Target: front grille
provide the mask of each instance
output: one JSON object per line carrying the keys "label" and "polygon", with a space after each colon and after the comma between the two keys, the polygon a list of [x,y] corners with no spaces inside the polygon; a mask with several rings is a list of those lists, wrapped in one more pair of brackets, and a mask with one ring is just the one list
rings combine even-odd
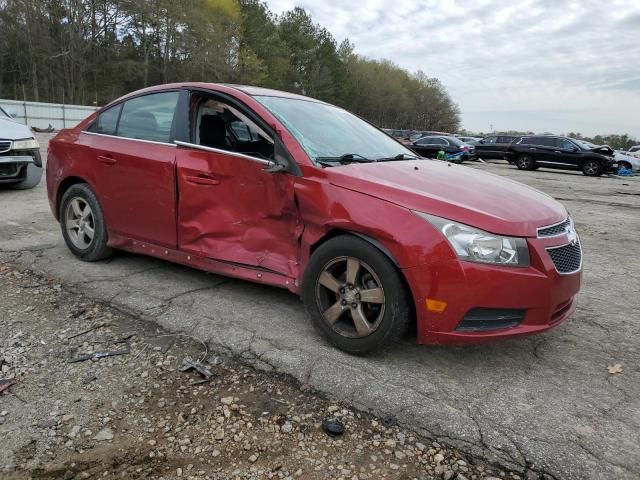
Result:
{"label": "front grille", "polygon": [[484,308],[472,308],[465,316],[455,329],[458,331],[480,331],[501,329],[514,327],[521,323],[524,318],[526,313],[526,309],[506,309]]}
{"label": "front grille", "polygon": [[545,227],[542,227],[537,230],[538,236],[539,238],[546,237],[552,237],[560,235],[566,233],[571,224],[570,218],[567,218],[566,220],[558,224]]}
{"label": "front grille", "polygon": [[6,152],[10,150],[12,145],[12,141],[8,140],[0,140],[0,153],[2,153]]}
{"label": "front grille", "polygon": [[582,252],[580,243],[577,241],[574,243],[559,247],[547,248],[547,250],[551,258],[558,273],[563,274],[571,274],[580,271],[582,264]]}

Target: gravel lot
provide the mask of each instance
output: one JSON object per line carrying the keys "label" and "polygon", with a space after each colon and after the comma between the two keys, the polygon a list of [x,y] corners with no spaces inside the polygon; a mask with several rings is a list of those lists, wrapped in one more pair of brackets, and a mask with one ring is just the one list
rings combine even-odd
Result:
{"label": "gravel lot", "polygon": [[[640,290],[640,258],[635,251],[640,224],[640,178],[587,178],[578,173],[543,170],[523,173],[502,163],[471,166],[527,183],[564,202],[574,218],[585,249],[584,283],[575,315],[558,328],[539,336],[465,348],[417,346],[408,341],[382,355],[354,359],[327,346],[315,334],[298,299],[284,291],[207,274],[148,258],[121,253],[108,262],[87,265],[74,259],[63,245],[57,224],[51,218],[43,185],[29,192],[0,191],[0,262],[41,272],[71,290],[99,302],[108,302],[125,312],[172,333],[183,332],[206,342],[212,352],[240,359],[256,368],[282,373],[321,392],[334,402],[341,401],[383,417],[393,412],[403,427],[458,448],[469,458],[484,458],[521,473],[525,478],[610,479],[640,479],[640,332],[637,294]],[[621,364],[622,373],[610,374],[608,367]]]}
{"label": "gravel lot", "polygon": [[[110,478],[296,478],[313,479],[446,478],[490,480],[492,474],[508,479],[519,477],[494,470],[436,442],[394,425],[394,418],[380,419],[357,411],[347,404],[333,404],[319,395],[308,385],[297,385],[288,378],[246,367],[239,360],[212,355],[197,341],[171,333],[65,290],[62,285],[50,279],[0,264],[0,316],[3,327],[0,333],[0,377],[17,381],[0,400],[0,476],[5,479]],[[212,376],[207,378],[193,371],[179,372],[185,357],[201,363]],[[327,419],[341,421],[346,432],[334,438],[326,434],[321,422]],[[105,351],[125,353],[118,356],[68,363],[82,355]]]}

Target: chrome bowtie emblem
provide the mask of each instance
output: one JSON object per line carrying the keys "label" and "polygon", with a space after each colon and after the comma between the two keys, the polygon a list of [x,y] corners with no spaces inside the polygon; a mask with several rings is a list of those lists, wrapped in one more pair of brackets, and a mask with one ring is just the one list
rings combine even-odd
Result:
{"label": "chrome bowtie emblem", "polygon": [[567,237],[569,241],[569,244],[573,246],[574,245],[578,242],[578,238],[577,233],[573,225],[571,224],[566,227],[566,231]]}

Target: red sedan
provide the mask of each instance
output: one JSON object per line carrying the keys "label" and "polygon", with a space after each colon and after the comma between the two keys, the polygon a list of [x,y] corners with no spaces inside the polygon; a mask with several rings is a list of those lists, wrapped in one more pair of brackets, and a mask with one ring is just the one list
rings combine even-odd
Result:
{"label": "red sedan", "polygon": [[307,97],[260,88],[202,83],[184,83],[158,86],[138,91],[112,102],[74,128],[62,130],[50,144],[46,174],[50,204],[69,249],[82,260],[98,261],[118,249],[149,255],[212,272],[282,287],[301,295],[315,327],[335,346],[352,353],[364,353],[393,344],[414,324],[418,342],[428,344],[463,344],[545,331],[570,316],[581,281],[582,251],[574,226],[564,207],[548,196],[518,183],[458,165],[423,159],[370,124],[344,110]]}

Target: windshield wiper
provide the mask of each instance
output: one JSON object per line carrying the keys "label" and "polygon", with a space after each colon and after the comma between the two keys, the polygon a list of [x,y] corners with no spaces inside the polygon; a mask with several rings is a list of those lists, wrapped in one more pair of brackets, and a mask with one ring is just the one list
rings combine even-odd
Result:
{"label": "windshield wiper", "polygon": [[421,158],[419,157],[420,156],[402,153],[392,157],[384,157],[376,159],[376,161],[380,162],[381,161],[389,161],[410,160],[415,160]]}
{"label": "windshield wiper", "polygon": [[363,156],[359,154],[347,153],[340,156],[330,157],[316,157],[316,161],[320,164],[326,166],[332,166],[336,163],[342,164],[349,163],[369,163],[377,161]]}

